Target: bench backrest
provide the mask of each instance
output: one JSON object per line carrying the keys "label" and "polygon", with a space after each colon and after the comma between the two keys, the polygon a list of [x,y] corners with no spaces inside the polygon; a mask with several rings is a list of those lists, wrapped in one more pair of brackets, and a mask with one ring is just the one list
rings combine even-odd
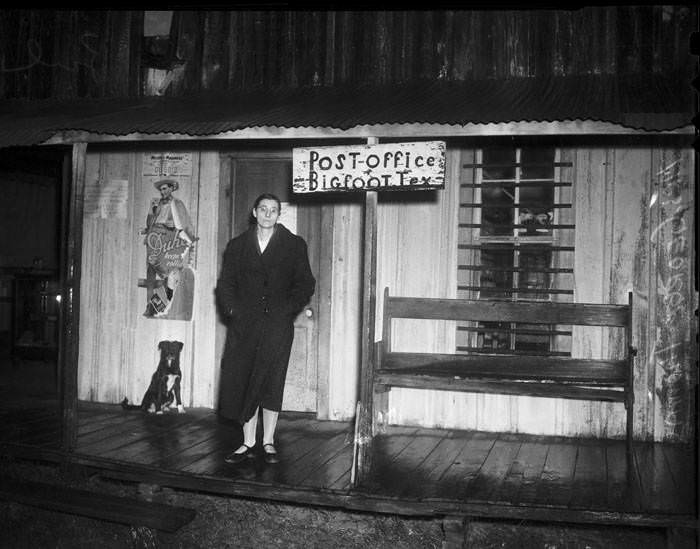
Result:
{"label": "bench backrest", "polygon": [[627,345],[631,345],[632,309],[632,291],[628,297],[629,301],[627,305],[607,304],[546,302],[538,301],[511,301],[400,297],[389,296],[389,289],[385,287],[383,310],[383,350],[388,353],[391,348],[391,322],[392,318],[424,319],[483,322],[508,322],[534,324],[624,327]]}

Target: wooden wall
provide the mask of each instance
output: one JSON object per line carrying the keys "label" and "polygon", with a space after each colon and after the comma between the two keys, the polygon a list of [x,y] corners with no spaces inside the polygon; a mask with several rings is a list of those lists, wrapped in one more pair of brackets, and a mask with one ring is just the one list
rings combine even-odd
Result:
{"label": "wooden wall", "polygon": [[[634,344],[639,348],[635,373],[635,427],[637,436],[659,439],[686,440],[694,434],[694,406],[696,331],[692,310],[697,307],[692,259],[694,198],[693,159],[690,148],[638,146],[590,146],[561,149],[561,159],[572,163],[576,252],[574,269],[575,301],[625,303],[630,289],[634,295]],[[114,403],[126,397],[139,403],[157,361],[157,344],[162,338],[183,340],[183,395],[186,406],[216,407],[221,339],[214,337],[220,325],[216,316],[213,292],[219,268],[217,216],[219,209],[220,154],[217,150],[193,151],[192,178],[176,193],[186,203],[197,227],[196,290],[192,322],[144,319],[145,291],[136,284],[146,273],[145,251],[140,233],[154,188],[141,177],[143,152],[172,152],[90,148],[88,156],[86,187],[101,185],[113,179],[129,181],[126,218],[89,216],[84,218],[80,324],[79,398]],[[454,297],[456,293],[458,187],[462,167],[474,150],[449,148],[446,189],[435,193],[382,193],[378,207],[377,315],[381,315],[383,287],[388,286],[394,295]],[[624,433],[624,413],[622,405],[550,399],[395,389],[389,395],[389,423],[563,435],[620,436]],[[324,356],[319,364],[322,401],[318,406],[322,418],[344,420],[354,417],[359,381],[362,230],[363,215],[361,202],[349,200],[324,206],[324,215],[334,230],[325,259],[331,276],[323,291],[327,295],[328,323],[322,331]],[[398,349],[451,352],[454,347],[454,325],[404,321],[393,340]],[[618,341],[601,333],[575,334],[572,350],[577,356],[602,356],[620,350]],[[378,323],[374,339],[381,339],[381,327]]]}
{"label": "wooden wall", "polygon": [[159,358],[157,346],[160,340],[178,340],[184,343],[182,358],[183,382],[183,401],[186,406],[214,406],[218,367],[215,363],[216,314],[213,291],[217,274],[218,257],[216,216],[218,211],[219,157],[218,152],[192,151],[192,175],[190,181],[183,182],[176,194],[187,206],[199,237],[194,266],[195,276],[194,321],[151,319],[143,316],[146,304],[146,289],[138,287],[138,280],[146,277],[146,254],[140,230],[145,227],[145,217],[150,201],[158,193],[150,183],[142,181],[143,152],[173,152],[173,149],[136,152],[121,150],[92,149],[87,153],[86,188],[103,185],[112,180],[128,180],[128,193],[125,217],[90,215],[87,211],[84,217],[80,314],[80,344],[78,390],[78,399],[115,403],[127,396],[130,401],[140,403]]}
{"label": "wooden wall", "polygon": [[[646,147],[598,147],[561,150],[562,160],[573,162],[576,225],[574,278],[576,302],[626,303],[629,290],[634,294],[634,343],[639,349],[635,371],[635,428],[637,437],[686,441],[694,434],[695,385],[697,381],[693,370],[696,330],[692,312],[697,306],[697,294],[693,291],[692,237],[692,150],[676,148],[662,149]],[[561,435],[612,437],[625,435],[623,405],[566,400],[397,389],[389,393],[389,423]],[[455,297],[456,248],[456,197],[450,194],[457,180],[460,151],[450,151],[452,170],[446,188],[437,201],[398,205],[384,204],[379,207],[379,235],[378,296],[387,284],[394,295]],[[396,323],[393,343],[398,351],[453,351],[450,326],[437,327],[424,321]],[[617,335],[597,330],[574,333],[572,352],[574,356],[600,357],[622,352]],[[381,316],[382,304],[379,296],[376,313]]]}
{"label": "wooden wall", "polygon": [[[4,10],[0,19],[0,98],[46,98],[135,96],[154,93],[169,71],[172,81],[164,93],[178,95],[201,90],[240,90],[258,87],[292,87],[314,85],[392,83],[420,79],[460,79],[561,74],[687,71],[689,82],[695,69],[688,47],[689,34],[697,28],[697,7],[680,5],[660,6],[598,6],[561,10],[471,11],[467,10],[413,11],[174,11],[169,39],[162,51],[155,52],[144,38],[143,11],[108,10]],[[152,71],[164,72],[154,82]]]}

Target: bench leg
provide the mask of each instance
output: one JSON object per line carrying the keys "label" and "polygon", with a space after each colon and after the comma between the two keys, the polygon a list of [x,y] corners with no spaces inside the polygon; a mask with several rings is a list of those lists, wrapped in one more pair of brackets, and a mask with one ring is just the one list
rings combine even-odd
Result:
{"label": "bench leg", "polygon": [[372,433],[374,437],[379,434],[383,434],[386,432],[388,408],[388,403],[389,387],[382,385],[375,385],[373,392],[373,418]]}
{"label": "bench leg", "polygon": [[632,482],[633,478],[634,465],[633,444],[634,425],[633,424],[633,403],[631,399],[625,400],[626,416],[626,451],[627,473],[627,478],[628,482]]}

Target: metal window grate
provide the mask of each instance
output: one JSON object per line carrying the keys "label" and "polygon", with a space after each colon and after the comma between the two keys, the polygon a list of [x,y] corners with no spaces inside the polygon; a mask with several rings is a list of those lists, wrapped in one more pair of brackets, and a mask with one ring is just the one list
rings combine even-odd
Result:
{"label": "metal window grate", "polygon": [[[458,231],[458,270],[457,297],[469,299],[532,300],[571,301],[573,294],[574,221],[572,163],[561,161],[559,153],[554,147],[491,147],[472,152],[474,162],[463,162],[460,186]],[[506,353],[533,352],[566,356],[570,350],[571,331],[567,327],[484,322],[458,324],[456,346],[458,352]]]}

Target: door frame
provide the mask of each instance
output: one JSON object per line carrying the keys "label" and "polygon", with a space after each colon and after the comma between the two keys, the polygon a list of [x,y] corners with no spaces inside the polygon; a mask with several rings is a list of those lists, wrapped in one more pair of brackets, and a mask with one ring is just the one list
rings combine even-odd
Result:
{"label": "door frame", "polygon": [[[308,205],[319,209],[321,231],[318,244],[314,244],[318,250],[318,258],[312,262],[312,271],[316,279],[316,289],[314,298],[316,302],[317,343],[315,347],[317,376],[316,415],[317,419],[329,419],[329,389],[331,297],[333,234],[333,207],[319,202]],[[228,242],[233,236],[234,213],[233,206],[236,194],[235,183],[235,162],[243,160],[292,160],[292,146],[285,150],[278,149],[261,150],[244,149],[220,152],[220,163],[218,215],[217,260],[216,272],[220,274],[223,253]],[[216,333],[216,352],[215,356],[217,368],[221,361],[226,334],[226,325],[218,319]],[[218,375],[216,393],[218,396]]]}

